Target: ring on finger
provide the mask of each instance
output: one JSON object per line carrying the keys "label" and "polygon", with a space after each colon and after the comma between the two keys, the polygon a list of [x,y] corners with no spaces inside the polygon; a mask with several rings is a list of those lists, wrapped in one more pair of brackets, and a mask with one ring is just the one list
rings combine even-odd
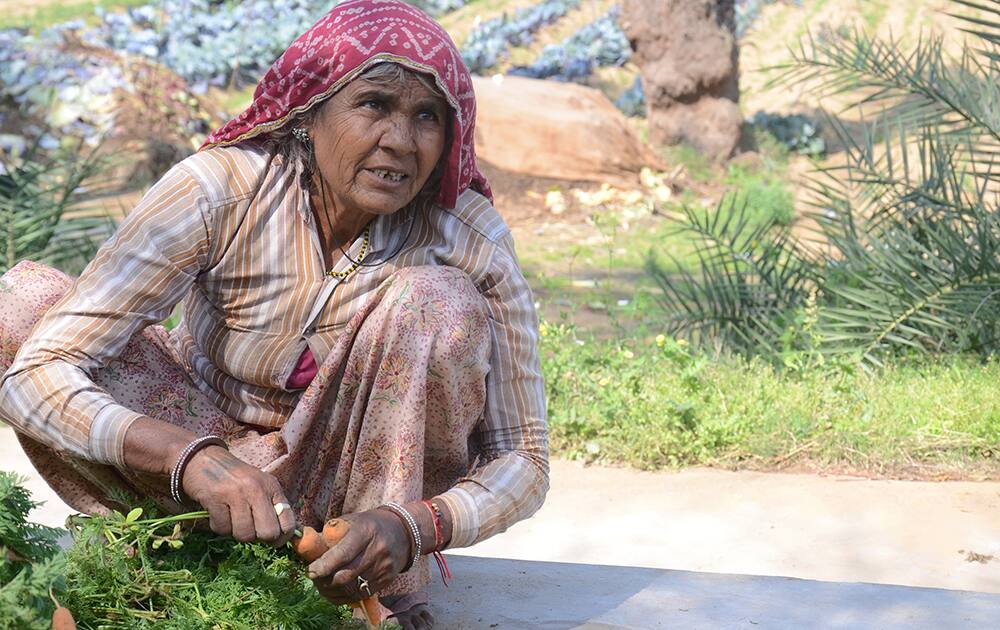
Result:
{"label": "ring on finger", "polygon": [[372,593],[370,587],[369,582],[360,575],[358,575],[357,579],[360,592],[367,598],[372,597]]}
{"label": "ring on finger", "polygon": [[277,516],[279,516],[286,510],[291,509],[291,506],[287,503],[281,502],[274,505],[274,509]]}

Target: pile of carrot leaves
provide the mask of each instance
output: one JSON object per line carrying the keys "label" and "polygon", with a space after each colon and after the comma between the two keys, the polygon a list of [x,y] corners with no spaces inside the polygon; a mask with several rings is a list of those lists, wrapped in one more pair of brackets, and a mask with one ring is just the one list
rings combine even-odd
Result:
{"label": "pile of carrot leaves", "polygon": [[254,543],[240,543],[196,526],[208,516],[204,511],[164,517],[149,505],[103,516],[73,516],[66,522],[74,543],[63,553],[55,544],[62,530],[27,524],[26,515],[35,505],[14,476],[0,471],[0,543],[26,561],[5,564],[0,572],[0,629],[46,628],[56,600],[71,611],[79,628],[101,630],[156,628],[160,630],[326,630],[358,627],[348,607],[333,605],[322,597],[305,574],[305,568],[288,546],[280,548]]}

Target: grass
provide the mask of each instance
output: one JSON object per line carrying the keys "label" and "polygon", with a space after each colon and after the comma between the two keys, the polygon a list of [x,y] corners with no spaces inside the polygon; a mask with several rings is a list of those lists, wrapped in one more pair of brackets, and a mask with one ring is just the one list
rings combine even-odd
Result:
{"label": "grass", "polygon": [[888,9],[888,4],[883,0],[862,0],[859,4],[860,13],[863,23],[870,32],[874,32],[881,23]]}
{"label": "grass", "polygon": [[1000,362],[983,363],[967,357],[949,357],[924,362],[902,361],[875,375],[843,364],[802,371],[779,371],[762,362],[711,358],[691,352],[685,344],[665,337],[630,337],[601,341],[580,335],[570,326],[547,323],[542,326],[543,367],[546,379],[553,451],[566,457],[655,469],[694,465],[770,469],[794,465],[800,468],[846,470],[875,475],[932,478],[968,476],[996,477],[1000,452],[1000,399],[996,394]]}
{"label": "grass", "polygon": [[96,23],[95,9],[99,7],[109,10],[148,4],[150,0],[87,0],[75,2],[57,2],[41,0],[36,2],[6,0],[0,3],[3,10],[0,16],[0,29],[14,27],[38,30],[60,23],[82,18],[86,23]]}

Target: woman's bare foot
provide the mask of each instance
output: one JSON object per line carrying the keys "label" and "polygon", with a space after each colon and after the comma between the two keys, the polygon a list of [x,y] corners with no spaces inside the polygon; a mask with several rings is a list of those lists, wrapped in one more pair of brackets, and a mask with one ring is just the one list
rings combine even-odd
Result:
{"label": "woman's bare foot", "polygon": [[434,626],[434,618],[428,607],[427,593],[417,592],[402,595],[381,597],[379,602],[394,613],[390,619],[396,620],[404,630],[431,630]]}
{"label": "woman's bare foot", "polygon": [[431,630],[434,626],[434,619],[427,604],[418,604],[404,612],[395,614],[391,619],[396,619],[399,623],[403,630]]}

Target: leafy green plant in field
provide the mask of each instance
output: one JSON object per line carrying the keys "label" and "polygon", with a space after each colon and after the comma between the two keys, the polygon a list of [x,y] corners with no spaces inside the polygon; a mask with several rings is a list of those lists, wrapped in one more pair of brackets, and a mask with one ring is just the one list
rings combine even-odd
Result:
{"label": "leafy green plant in field", "polygon": [[729,166],[724,183],[734,189],[733,200],[736,205],[745,206],[748,220],[758,224],[769,220],[778,225],[788,225],[792,223],[795,211],[793,195],[786,181],[778,175],[772,175],[741,166]]}
{"label": "leafy green plant in field", "polygon": [[49,594],[53,585],[60,581],[65,566],[64,559],[58,555],[57,540],[62,530],[29,523],[27,514],[38,505],[23,486],[24,480],[8,472],[0,471],[0,630],[13,630],[46,627],[54,607]]}
{"label": "leafy green plant in field", "polygon": [[[817,169],[809,184],[819,233],[815,243],[801,243],[780,225],[762,226],[747,219],[745,208],[721,207],[714,223],[690,211],[680,215],[681,228],[699,236],[701,259],[698,274],[669,274],[651,260],[650,269],[662,288],[668,328],[698,343],[747,355],[781,356],[809,339],[813,353],[823,356],[859,357],[867,364],[880,364],[887,354],[903,352],[954,352],[995,353],[1000,339],[1000,236],[997,167],[1000,163],[1000,6],[952,0],[956,5],[982,9],[993,18],[966,20],[978,44],[967,44],[959,59],[945,58],[942,35],[927,34],[908,52],[896,41],[882,41],[859,30],[839,29],[806,39],[794,52],[795,63],[785,68],[784,81],[816,84],[821,94],[855,94],[867,113],[880,106],[880,114],[853,132],[830,116],[829,124],[847,150],[844,165]],[[815,315],[807,335],[802,332],[806,295],[813,295]]]}
{"label": "leafy green plant in field", "polygon": [[[108,216],[82,216],[73,213],[86,196],[94,196],[100,187],[99,176],[107,166],[107,161],[82,146],[47,154],[36,147],[17,159],[5,160],[0,171],[0,274],[22,260],[29,259],[51,265],[72,274],[78,273],[93,256],[100,242],[110,235],[114,225]],[[90,185],[92,189],[84,194],[84,185]]]}
{"label": "leafy green plant in field", "polygon": [[659,257],[651,256],[646,269],[660,286],[659,300],[664,312],[662,323],[668,332],[719,352],[732,351],[747,355],[762,354],[773,356],[779,352],[782,336],[810,295],[822,282],[817,263],[802,252],[787,225],[779,225],[773,217],[758,217],[749,211],[747,201],[731,197],[722,202],[713,213],[685,207],[678,219],[678,229],[689,236],[696,248],[697,271],[675,264],[667,267]]}
{"label": "leafy green plant in field", "polygon": [[1000,363],[963,355],[941,357],[901,356],[879,371],[859,370],[851,363],[834,359],[818,363],[808,351],[789,351],[784,355],[790,366],[783,369],[759,358],[713,357],[685,341],[663,334],[602,340],[580,336],[570,325],[543,323],[541,345],[553,452],[566,457],[656,469],[694,464],[771,469],[792,463],[851,469],[873,474],[935,476],[956,474],[995,478],[1000,472],[997,466],[1000,410],[995,383],[1000,377]]}

